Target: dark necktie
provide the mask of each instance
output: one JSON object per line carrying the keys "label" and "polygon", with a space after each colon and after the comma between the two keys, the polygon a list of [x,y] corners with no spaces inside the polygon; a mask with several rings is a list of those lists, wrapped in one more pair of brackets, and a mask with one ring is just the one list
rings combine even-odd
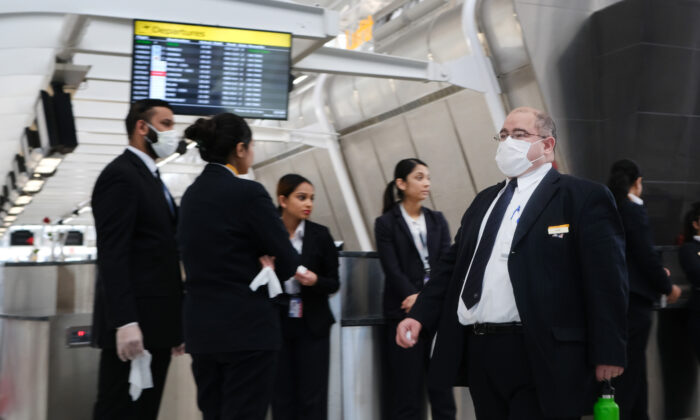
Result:
{"label": "dark necktie", "polygon": [[176,216],[175,215],[175,210],[174,205],[172,201],[172,198],[167,188],[163,182],[160,176],[159,170],[156,170],[155,173],[156,174],[156,178],[162,189],[172,217]]}
{"label": "dark necktie", "polygon": [[482,291],[485,269],[490,258],[497,235],[507,208],[513,196],[515,188],[517,187],[517,179],[513,178],[508,184],[494,206],[487,221],[476,251],[471,265],[461,297],[468,310],[480,301]]}

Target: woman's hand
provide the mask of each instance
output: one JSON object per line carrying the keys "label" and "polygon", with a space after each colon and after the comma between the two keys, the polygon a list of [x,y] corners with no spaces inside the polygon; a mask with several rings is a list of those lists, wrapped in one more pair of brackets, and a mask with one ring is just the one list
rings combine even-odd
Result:
{"label": "woman's hand", "polygon": [[316,284],[318,280],[318,276],[313,272],[308,269],[305,273],[301,273],[297,271],[294,277],[301,285],[306,286],[312,286]]}
{"label": "woman's hand", "polygon": [[269,267],[274,270],[275,268],[274,262],[275,258],[268,255],[264,255],[259,258],[259,262],[260,262],[263,268]]}

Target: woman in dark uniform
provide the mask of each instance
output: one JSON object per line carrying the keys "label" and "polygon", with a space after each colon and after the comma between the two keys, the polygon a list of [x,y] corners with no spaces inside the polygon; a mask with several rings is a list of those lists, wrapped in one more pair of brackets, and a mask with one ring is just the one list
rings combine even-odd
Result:
{"label": "woman in dark uniform", "polygon": [[654,249],[652,234],[646,210],[641,199],[642,189],[642,177],[638,166],[631,160],[624,159],[614,163],[611,169],[608,185],[615,198],[625,231],[626,241],[626,255],[629,284],[627,366],[622,376],[615,380],[616,391],[616,399],[620,407],[620,420],[648,419],[647,407],[646,350],[652,319],[652,305],[662,295],[667,295],[669,303],[674,303],[680,295],[680,288],[671,283],[668,270],[663,267],[660,256]]}
{"label": "woman in dark uniform", "polygon": [[[395,167],[394,178],[385,189],[383,214],[375,222],[375,235],[380,261],[385,274],[384,313],[386,319],[390,392],[390,419],[421,419],[425,377],[432,341],[432,336],[419,340],[417,345],[409,349],[403,349],[396,344],[395,334],[397,325],[411,309],[418,295],[430,277],[430,268],[436,264],[442,254],[448,250],[451,240],[446,219],[441,213],[422,206],[422,202],[428,197],[431,183],[427,165],[419,159],[402,159]],[[452,387],[444,389],[428,389],[433,420],[454,420],[456,412]]]}
{"label": "woman in dark uniform", "polygon": [[684,244],[680,247],[679,254],[680,263],[688,281],[690,282],[693,288],[691,299],[688,305],[689,313],[689,329],[690,337],[698,360],[700,363],[700,202],[696,202],[686,214],[684,221]]}
{"label": "woman in dark uniform", "polygon": [[297,174],[287,174],[278,181],[277,193],[282,219],[292,245],[301,256],[301,264],[305,269],[298,270],[294,276],[284,281],[284,288],[289,297],[289,306],[282,316],[283,343],[279,361],[276,384],[272,407],[274,420],[323,420],[327,418],[327,405],[330,347],[330,328],[335,321],[329,306],[328,297],[339,289],[338,268],[338,254],[332,237],[327,227],[308,220],[313,210],[314,188],[309,180]]}
{"label": "woman in dark uniform", "polygon": [[230,113],[222,113],[210,119],[200,119],[185,130],[186,137],[197,142],[201,156],[208,164],[182,197],[178,234],[178,240],[186,275],[184,309],[184,330],[186,351],[192,355],[192,367],[197,387],[197,401],[205,419],[263,420],[271,400],[278,354],[282,341],[280,326],[279,307],[271,298],[266,287],[251,291],[250,283],[261,270],[261,258],[269,265],[273,256],[276,275],[283,280],[292,276],[299,265],[299,257],[289,241],[287,233],[269,196],[260,183],[237,177],[247,172],[253,161],[253,145],[250,128],[242,118]]}

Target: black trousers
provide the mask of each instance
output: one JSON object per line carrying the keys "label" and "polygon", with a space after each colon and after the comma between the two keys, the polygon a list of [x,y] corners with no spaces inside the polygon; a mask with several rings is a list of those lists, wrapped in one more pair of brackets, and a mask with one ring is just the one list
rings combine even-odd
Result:
{"label": "black trousers", "polygon": [[203,420],[264,420],[266,415],[272,394],[278,351],[265,350],[212,353],[192,354],[192,368],[197,388],[197,399],[198,405],[203,414]]}
{"label": "black trousers", "polygon": [[688,317],[688,326],[690,338],[690,342],[692,343],[698,362],[700,362],[700,311],[694,310],[690,310]]}
{"label": "black trousers", "polygon": [[132,401],[129,392],[130,384],[128,384],[131,362],[121,362],[116,353],[116,349],[102,349],[101,353],[98,380],[98,394],[93,413],[94,420],[122,420],[126,419],[145,420],[153,420],[157,418],[167,373],[171,358],[171,349],[147,349],[152,354],[151,369],[154,387],[149,389],[144,389],[137,401]]}
{"label": "black trousers", "polygon": [[477,420],[554,420],[545,416],[539,403],[522,334],[514,333],[476,336],[471,334],[467,336],[468,375],[469,389],[474,404]]}
{"label": "black trousers", "polygon": [[279,358],[274,395],[272,401],[272,411],[274,420],[327,420],[328,382],[329,373],[330,341],[329,337],[317,337],[312,335],[303,323],[303,319],[291,320],[296,325],[285,329],[285,336]]}
{"label": "black trousers", "polygon": [[[409,349],[403,349],[396,344],[396,329],[400,320],[387,320],[386,343],[389,374],[388,406],[389,420],[419,420],[425,418],[424,411],[425,379],[429,361],[432,344],[432,339],[422,334],[416,345]],[[435,389],[428,387],[428,394],[433,420],[455,420],[456,410],[453,391],[453,387]]]}
{"label": "black trousers", "polygon": [[620,420],[648,420],[647,372],[646,367],[646,350],[652,322],[652,310],[651,303],[633,295],[630,299],[628,311],[628,332],[627,355],[627,366],[622,375],[614,380],[613,384],[616,389],[615,399],[620,408]]}

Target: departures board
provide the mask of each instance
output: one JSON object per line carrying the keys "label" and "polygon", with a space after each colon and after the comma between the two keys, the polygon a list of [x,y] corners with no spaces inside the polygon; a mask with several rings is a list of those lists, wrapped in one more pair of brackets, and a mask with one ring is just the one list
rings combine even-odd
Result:
{"label": "departures board", "polygon": [[131,102],[141,99],[154,98],[168,101],[176,114],[189,115],[212,115],[222,112],[232,112],[242,117],[269,119],[287,119],[290,67],[291,34],[256,30],[139,20],[134,20],[131,96]]}

